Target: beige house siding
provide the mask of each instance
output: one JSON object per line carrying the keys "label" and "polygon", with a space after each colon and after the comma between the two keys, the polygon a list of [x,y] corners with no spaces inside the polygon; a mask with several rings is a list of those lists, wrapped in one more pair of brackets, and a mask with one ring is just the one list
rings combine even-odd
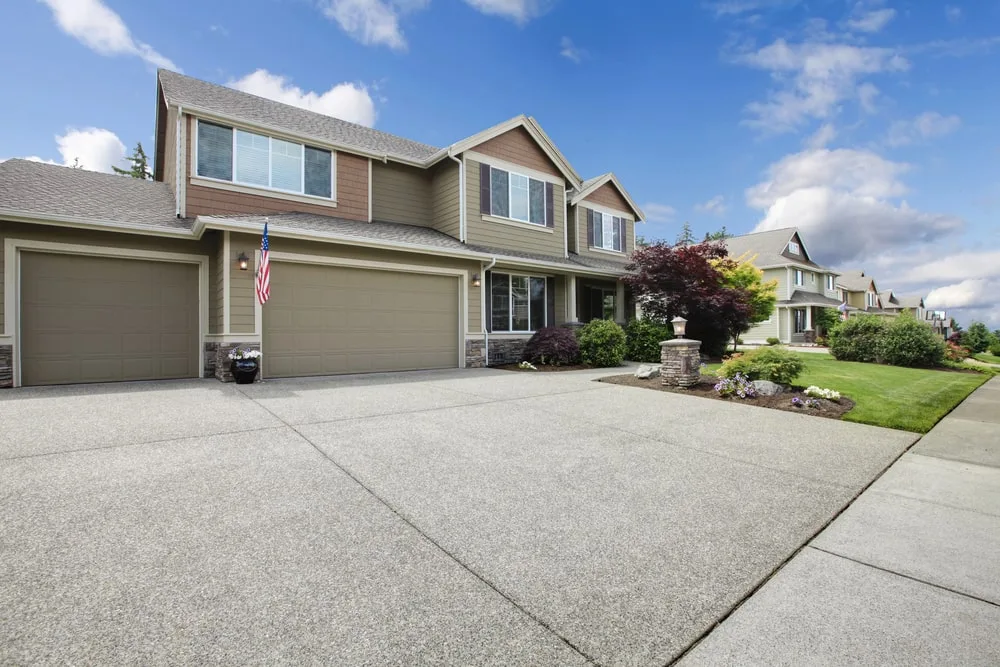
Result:
{"label": "beige house siding", "polygon": [[770,320],[753,325],[749,330],[741,336],[744,342],[757,342],[761,343],[766,342],[766,338],[773,337],[780,338],[778,334],[779,328],[778,319],[779,321],[779,309],[775,308]]}
{"label": "beige house siding", "polygon": [[515,164],[522,165],[541,172],[555,176],[562,177],[561,172],[535,141],[533,137],[522,127],[518,127],[476,146],[471,150]]}
{"label": "beige house siding", "polygon": [[431,226],[436,229],[455,238],[460,238],[459,165],[448,158],[433,169],[431,176],[431,195],[432,215]]}
{"label": "beige house siding", "polygon": [[[326,257],[335,257],[355,260],[394,263],[425,266],[432,268],[462,269],[468,271],[469,279],[463,287],[468,298],[468,313],[467,332],[481,333],[481,288],[472,285],[472,276],[481,272],[481,264],[477,261],[393,251],[364,247],[312,242],[273,236],[269,239],[272,253],[288,253]],[[254,331],[254,290],[253,271],[243,272],[236,270],[231,272],[231,328],[233,333],[248,333]],[[247,254],[252,254],[260,240],[258,236],[232,233],[230,239],[231,253],[238,255],[241,250],[251,249]]]}
{"label": "beige house siding", "polygon": [[427,170],[398,164],[372,161],[373,221],[394,222],[423,226],[431,226],[433,214],[432,179]]}
{"label": "beige house siding", "polygon": [[513,221],[499,222],[489,219],[480,212],[480,163],[466,158],[467,242],[471,244],[563,257],[565,245],[564,230],[566,210],[564,186],[555,184],[553,188],[554,204],[553,209],[554,227],[548,228],[532,224]]}
{"label": "beige house siding", "polygon": [[176,144],[177,126],[176,122],[177,116],[177,112],[175,108],[169,106],[166,110],[165,126],[163,129],[163,139],[160,145],[163,151],[163,181],[170,184],[172,187],[176,185],[177,148]]}
{"label": "beige house siding", "polygon": [[223,309],[224,281],[224,271],[226,267],[226,260],[222,232],[212,230],[205,233],[205,238],[211,237],[216,245],[217,251],[210,256],[209,271],[209,292],[210,296],[209,311],[209,333],[216,334],[224,333]]}
{"label": "beige house siding", "polygon": [[223,183],[218,187],[194,184],[195,177],[192,165],[197,130],[195,118],[187,116],[187,162],[186,215],[191,218],[199,215],[256,214],[266,214],[286,212],[302,212],[368,222],[368,158],[361,157],[341,152],[335,152],[336,166],[336,206],[319,203],[315,204],[284,197],[279,193],[271,193],[265,190],[252,194],[225,189],[229,184]]}
{"label": "beige house siding", "polygon": [[[124,248],[209,256],[216,254],[216,239],[207,235],[200,241],[165,238],[135,234],[124,234],[74,229],[54,226],[17,223],[0,220],[0,249],[4,246],[5,240],[9,238],[101,247]],[[8,323],[4,321],[4,253],[0,250],[0,330],[6,335],[11,335],[15,332],[6,330]]]}
{"label": "beige house siding", "polygon": [[625,233],[625,243],[622,253],[593,249],[589,246],[587,232],[587,212],[590,207],[582,204],[576,205],[578,226],[576,235],[577,254],[613,261],[617,258],[621,261],[626,262],[629,254],[635,249],[635,223],[631,216],[626,217]]}
{"label": "beige house siding", "polygon": [[610,183],[606,183],[585,197],[583,200],[625,212],[631,211],[631,207],[615,186]]}

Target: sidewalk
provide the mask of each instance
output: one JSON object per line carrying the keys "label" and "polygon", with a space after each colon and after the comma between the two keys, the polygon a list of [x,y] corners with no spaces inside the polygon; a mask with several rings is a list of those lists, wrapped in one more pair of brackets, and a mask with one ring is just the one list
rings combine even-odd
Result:
{"label": "sidewalk", "polygon": [[999,376],[980,387],[902,457],[827,528],[680,661],[682,665],[811,664],[1000,665],[1000,393]]}

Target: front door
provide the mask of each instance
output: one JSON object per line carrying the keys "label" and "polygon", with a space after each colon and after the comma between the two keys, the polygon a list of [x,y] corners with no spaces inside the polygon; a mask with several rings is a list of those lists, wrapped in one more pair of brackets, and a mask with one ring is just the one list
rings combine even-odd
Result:
{"label": "front door", "polygon": [[585,321],[590,321],[596,319],[608,319],[613,320],[615,311],[615,290],[611,289],[595,287],[587,287],[588,299],[588,310]]}
{"label": "front door", "polygon": [[805,309],[794,309],[794,333],[799,334],[804,332],[806,328],[806,313]]}

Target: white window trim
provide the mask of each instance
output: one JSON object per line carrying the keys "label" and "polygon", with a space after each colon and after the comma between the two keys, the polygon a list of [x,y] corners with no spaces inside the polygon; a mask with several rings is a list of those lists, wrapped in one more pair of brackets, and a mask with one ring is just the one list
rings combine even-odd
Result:
{"label": "white window trim", "polygon": [[[798,243],[791,241],[788,242],[787,250],[792,254],[801,255],[801,247]],[[794,250],[792,249],[794,245]]]}
{"label": "white window trim", "polygon": [[[336,202],[337,151],[328,148],[315,146],[308,146],[317,150],[330,151],[331,159],[330,177],[331,181],[331,194],[330,198],[305,193],[305,150],[307,145],[303,142],[277,137],[232,125],[210,121],[204,121],[198,117],[197,124],[203,122],[221,127],[227,127],[232,130],[232,179],[228,180],[205,176],[201,175],[198,171],[199,134],[197,125],[194,134],[193,178],[216,183],[230,184],[246,188],[309,198],[324,202]],[[244,132],[267,138],[268,142],[268,186],[236,180],[237,153],[237,131]],[[270,185],[272,177],[271,170],[271,165],[273,149],[272,144],[274,139],[288,143],[297,144],[302,147],[301,174],[302,191],[297,191],[274,187]]]}
{"label": "white window trim", "polygon": [[800,269],[793,269],[793,280],[795,286],[803,286],[804,280],[804,272]]}
{"label": "white window trim", "polygon": [[[624,254],[625,238],[624,230],[619,226],[619,250],[613,247],[609,248],[604,246],[590,245],[591,250],[613,253],[617,255]],[[612,225],[614,225],[614,220],[617,218],[624,223],[626,219],[619,216],[592,209],[591,208],[593,216],[596,230],[597,219],[595,218],[599,215],[601,216],[602,234],[602,243],[604,239],[603,228],[603,220],[606,215],[612,219]]]}
{"label": "white window trim", "polygon": [[[550,326],[547,320],[548,310],[548,281],[545,276],[503,271],[491,271],[489,302],[489,316],[492,329],[493,304],[492,283],[492,276],[501,275],[506,275],[511,278],[516,276],[528,278],[529,284],[528,311],[528,322],[530,328],[531,317],[530,278],[542,279],[544,285],[543,300],[543,327]],[[517,330],[513,328],[513,301],[511,280],[508,280],[508,329],[503,331],[496,331],[490,333],[505,334],[533,334],[536,330],[529,329],[525,330]]]}
{"label": "white window trim", "polygon": [[529,223],[511,218],[489,214],[481,214],[484,221],[514,226],[534,231],[554,233],[554,228],[550,228],[536,223]]}
{"label": "white window trim", "polygon": [[835,290],[834,277],[835,276],[827,274],[826,279],[826,291],[833,292]]}
{"label": "white window trim", "polygon": [[[492,165],[488,165],[490,169],[490,217],[530,225],[536,227],[549,228],[546,224],[546,218],[548,207],[548,195],[545,181],[517,171],[505,169],[501,167]],[[508,213],[512,212],[512,188],[510,182],[510,176],[513,175],[528,179],[528,220],[523,220],[511,217],[494,214],[492,210],[492,171],[495,169],[507,173],[508,177]],[[541,223],[530,221],[531,208],[530,193],[532,180],[542,183],[543,187],[543,214]]]}

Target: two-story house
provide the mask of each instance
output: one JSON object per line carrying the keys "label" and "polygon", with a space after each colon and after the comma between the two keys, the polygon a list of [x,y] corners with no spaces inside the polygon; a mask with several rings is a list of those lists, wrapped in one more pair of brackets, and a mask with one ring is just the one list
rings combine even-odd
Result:
{"label": "two-story house", "polygon": [[764,281],[777,280],[777,307],[769,320],[755,325],[742,337],[746,343],[763,344],[769,338],[776,338],[784,343],[814,343],[817,335],[815,323],[817,309],[840,306],[836,290],[837,273],[814,262],[811,258],[798,229],[792,227],[731,237],[724,240],[731,258],[749,258],[764,274]]}
{"label": "two-story house", "polygon": [[[642,212],[613,173],[584,181],[534,119],[522,115],[445,147],[435,147],[164,70],[157,74],[154,182],[17,160],[0,163],[0,277],[0,386],[213,376],[227,379],[227,352],[238,344],[262,349],[262,376],[274,377],[461,367],[515,360],[530,335],[541,327],[602,317],[624,320],[628,295],[620,281]],[[261,307],[253,290],[265,220],[270,234],[270,300]]]}
{"label": "two-story house", "polygon": [[838,291],[838,298],[849,307],[851,313],[864,312],[874,313],[882,311],[882,302],[874,278],[868,275],[862,270],[844,270],[839,276],[836,282],[836,287]]}
{"label": "two-story house", "polygon": [[922,296],[912,295],[902,295],[896,294],[892,289],[888,289],[879,293],[879,301],[884,312],[894,316],[902,314],[908,314],[919,320],[925,320],[925,308]]}

